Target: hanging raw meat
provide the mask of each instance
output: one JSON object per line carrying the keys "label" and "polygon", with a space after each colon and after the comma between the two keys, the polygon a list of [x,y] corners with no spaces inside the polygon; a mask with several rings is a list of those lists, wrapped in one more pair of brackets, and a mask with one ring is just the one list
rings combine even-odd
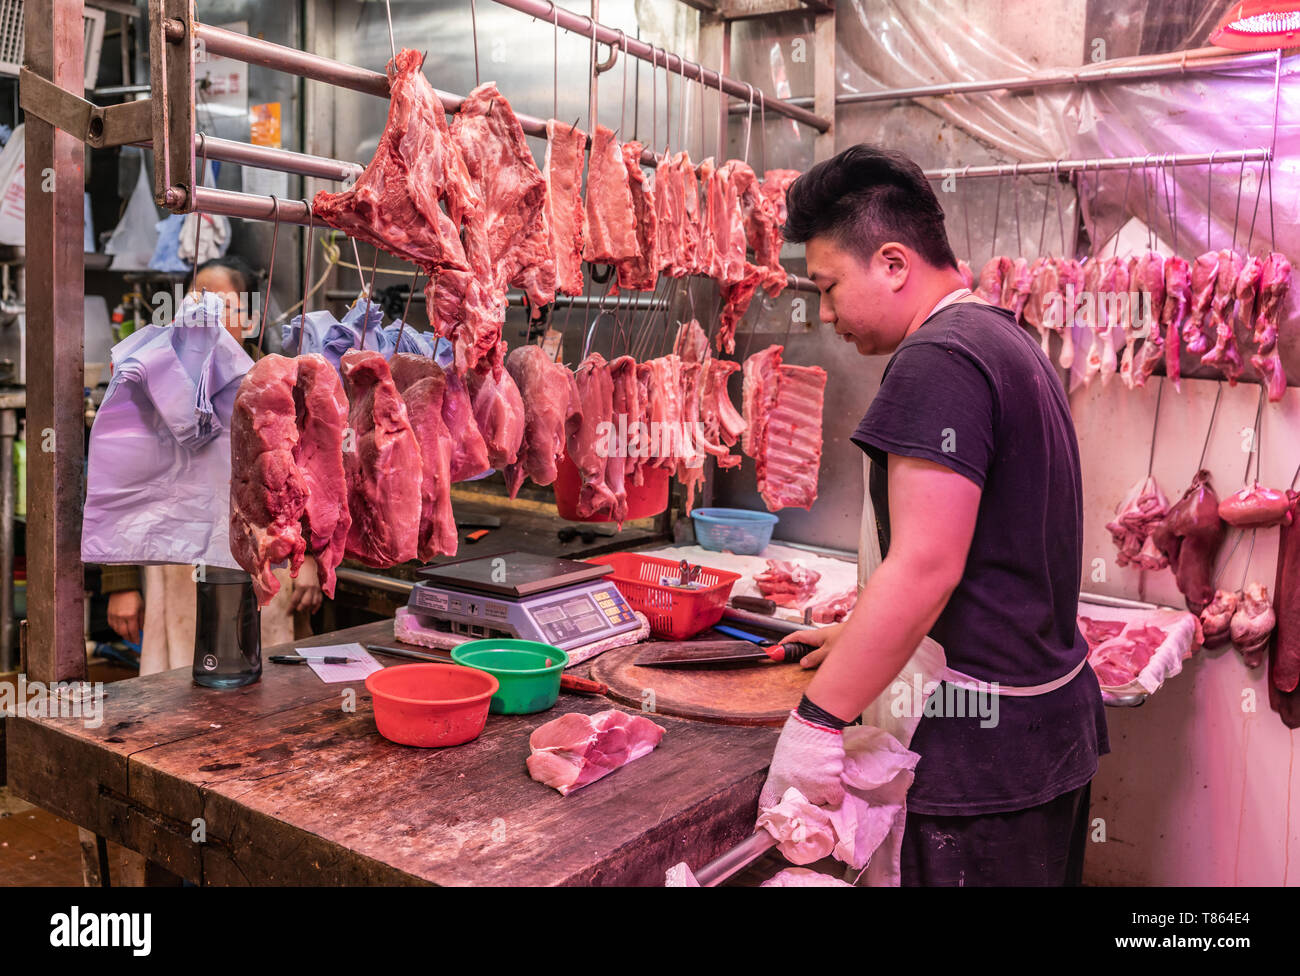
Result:
{"label": "hanging raw meat", "polygon": [[504,367],[504,360],[506,343],[502,341],[499,346],[498,363],[485,370],[472,372],[467,375],[475,422],[487,448],[488,463],[491,468],[502,469],[517,462],[519,448],[524,436],[525,418],[524,403],[513,378]]}
{"label": "hanging raw meat", "polygon": [[1051,258],[1039,257],[1030,268],[1031,280],[1030,293],[1024,309],[1024,321],[1035,328],[1038,332],[1043,353],[1050,358],[1049,338],[1051,330],[1048,324],[1053,315],[1060,315],[1052,309],[1060,300],[1058,292],[1059,276],[1055,263]]}
{"label": "hanging raw meat", "polygon": [[742,440],[742,451],[755,458],[757,487],[770,511],[792,506],[810,509],[816,498],[822,446],[822,409],[827,373],[822,369],[781,363],[781,346],[772,345],[746,361],[743,400],[748,442]]}
{"label": "hanging raw meat", "polygon": [[341,365],[349,403],[349,423],[354,439],[353,450],[344,453],[352,525],[347,540],[346,554],[376,568],[385,568],[417,558],[421,511],[422,459],[416,437],[409,421],[405,403],[394,384],[387,361],[378,352],[352,350],[343,355]]}
{"label": "hanging raw meat", "polygon": [[1238,606],[1238,594],[1234,591],[1217,589],[1211,603],[1200,613],[1205,647],[1211,649],[1225,645],[1230,641],[1230,624]]}
{"label": "hanging raw meat", "polygon": [[586,197],[587,229],[584,243],[583,260],[595,263],[612,264],[640,256],[634,210],[626,164],[612,130],[597,124],[590,153]]}
{"label": "hanging raw meat", "polygon": [[1125,341],[1125,347],[1120,359],[1119,371],[1121,380],[1128,389],[1134,389],[1136,385],[1133,371],[1136,358],[1136,350],[1140,335],[1144,313],[1142,306],[1142,296],[1139,292],[1141,260],[1137,257],[1130,257],[1126,263],[1128,282],[1128,290],[1122,306],[1121,326]]}
{"label": "hanging raw meat", "polygon": [[640,142],[630,141],[622,145],[622,152],[627,172],[634,211],[638,256],[616,263],[617,276],[613,293],[618,294],[620,290],[653,291],[656,285],[659,265],[657,220],[653,190],[641,166],[640,159],[643,147]]}
{"label": "hanging raw meat", "polygon": [[1262,487],[1256,482],[1223,499],[1219,505],[1219,515],[1227,524],[1244,528],[1257,528],[1291,524],[1297,495],[1293,493]]}
{"label": "hanging raw meat", "polygon": [[1242,656],[1244,662],[1248,668],[1257,668],[1263,661],[1264,654],[1276,623],[1276,619],[1266,586],[1256,581],[1249,583],[1239,596],[1238,608],[1231,619],[1230,634],[1234,646]]}
{"label": "hanging raw meat", "polygon": [[581,422],[577,389],[572,372],[561,364],[553,362],[539,345],[525,345],[512,350],[506,358],[506,367],[516,384],[526,406],[524,435],[516,463],[508,466],[504,472],[511,499],[516,497],[525,476],[538,486],[552,485],[556,478],[559,459],[563,456],[567,434]]}
{"label": "hanging raw meat", "polygon": [[734,353],[734,339],[737,325],[744,316],[758,287],[764,282],[767,271],[752,264],[746,263],[746,274],[738,283],[722,286],[723,307],[720,316],[720,322],[718,331],[715,337],[715,343],[718,350],[729,354]]}
{"label": "hanging raw meat", "polygon": [[616,357],[608,366],[611,385],[611,411],[610,422],[614,432],[606,466],[606,483],[615,496],[611,517],[620,527],[626,518],[628,508],[626,490],[628,475],[636,469],[636,459],[628,450],[629,444],[628,431],[640,416],[639,390],[635,360],[630,355]]}
{"label": "hanging raw meat", "polygon": [[1165,301],[1160,321],[1166,330],[1164,347],[1167,375],[1173,383],[1176,391],[1181,391],[1180,374],[1180,345],[1183,328],[1191,303],[1191,275],[1188,261],[1174,255],[1165,261]]}
{"label": "hanging raw meat", "polygon": [[1210,250],[1198,256],[1192,267],[1190,281],[1192,296],[1190,313],[1182,332],[1183,345],[1189,353],[1204,354],[1210,345],[1205,331],[1205,324],[1216,290],[1222,258],[1220,251]]}
{"label": "hanging raw meat", "polygon": [[458,482],[481,475],[490,469],[488,461],[488,448],[475,420],[473,405],[463,376],[453,371],[448,371],[442,399],[442,417],[452,439],[452,448],[450,460],[450,477],[452,482]]}
{"label": "hanging raw meat", "polygon": [[477,222],[482,200],[451,137],[442,104],[421,70],[423,58],[418,52],[404,49],[389,62],[390,102],[387,122],[373,159],[352,187],[340,193],[318,192],[312,201],[314,217],[358,240],[368,242],[429,271],[444,268],[466,271],[470,267],[458,233],[462,221]]}
{"label": "hanging raw meat", "polygon": [[1117,367],[1111,332],[1111,310],[1109,298],[1117,292],[1117,270],[1123,266],[1114,258],[1090,259],[1085,272],[1086,293],[1083,317],[1085,323],[1092,333],[1092,340],[1085,362],[1084,382],[1087,386],[1095,375],[1100,374],[1104,386]]}
{"label": "hanging raw meat", "polygon": [[1276,636],[1272,648],[1270,692],[1270,703],[1281,713],[1288,728],[1300,727],[1300,620],[1300,526],[1286,526],[1281,530],[1275,591],[1280,595],[1276,616]]}
{"label": "hanging raw meat", "polygon": [[716,258],[714,269],[717,273],[712,275],[720,284],[735,284],[746,276],[746,254],[747,242],[744,221],[744,212],[747,206],[752,210],[757,191],[757,179],[752,169],[741,160],[729,160],[718,169],[713,180],[718,191],[711,199],[717,209],[712,219]]}
{"label": "hanging raw meat", "polygon": [[577,508],[579,516],[584,519],[614,512],[618,499],[606,481],[609,441],[608,429],[613,415],[613,387],[608,362],[598,353],[591,353],[581,364],[575,374],[582,420],[568,434],[566,448],[582,479]]}
{"label": "hanging raw meat", "polygon": [[584,280],[582,265],[585,219],[582,195],[583,172],[587,134],[575,126],[550,119],[547,123],[547,149],[544,164],[544,174],[547,188],[546,211],[550,234],[551,248],[556,264],[556,291],[568,295],[582,294]]}
{"label": "hanging raw meat", "polygon": [[431,277],[425,288],[426,310],[437,335],[448,339],[453,345],[455,370],[462,373],[467,369],[480,367],[485,359],[489,364],[497,349],[506,312],[505,291],[493,293],[477,273],[452,270],[445,270]]}
{"label": "hanging raw meat", "polygon": [[1275,252],[1269,255],[1262,268],[1258,304],[1254,325],[1254,339],[1257,350],[1251,357],[1251,363],[1257,369],[1266,388],[1269,402],[1280,401],[1286,390],[1286,378],[1277,347],[1278,332],[1289,288],[1292,265],[1284,255]]}
{"label": "hanging raw meat", "polygon": [[969,264],[964,260],[958,260],[958,271],[966,288],[973,290],[975,282],[973,272]]}
{"label": "hanging raw meat", "polygon": [[779,260],[783,242],[781,229],[787,219],[786,195],[790,186],[799,176],[798,171],[786,169],[767,170],[754,198],[752,206],[746,211],[745,224],[748,243],[754,252],[756,265],[767,270],[763,285],[771,297],[776,298],[786,285],[788,277]]}
{"label": "hanging raw meat", "polygon": [[710,358],[704,362],[700,392],[699,427],[698,445],[707,453],[714,456],[720,469],[738,467],[743,459],[728,450],[745,430],[745,421],[735,409],[728,394],[728,378],[742,366],[733,361]]}
{"label": "hanging raw meat", "polygon": [[1201,470],[1194,478],[1192,484],[1152,533],[1154,544],[1165,555],[1174,574],[1179,590],[1184,596],[1191,612],[1198,614],[1212,601],[1215,590],[1212,580],[1214,560],[1226,531],[1218,512],[1219,502],[1211,486],[1209,471]]}
{"label": "hanging raw meat", "polygon": [[309,493],[303,516],[303,531],[308,553],[315,558],[323,592],[332,599],[335,592],[335,570],[342,560],[351,523],[342,447],[348,416],[348,404],[339,374],[323,355],[311,354],[296,357],[297,373],[295,392],[299,436],[293,452],[294,461]]}
{"label": "hanging raw meat", "polygon": [[1218,272],[1210,307],[1210,323],[1215,339],[1215,344],[1201,359],[1202,364],[1217,367],[1229,381],[1230,386],[1235,386],[1243,368],[1243,360],[1237,348],[1234,326],[1237,282],[1244,268],[1244,260],[1241,255],[1230,249],[1224,249],[1219,252]]}
{"label": "hanging raw meat", "polygon": [[450,496],[452,458],[455,441],[443,418],[444,400],[448,378],[434,360],[424,356],[399,352],[391,359],[390,366],[394,384],[401,394],[420,451],[421,463],[419,532],[417,556],[424,563],[439,555],[454,555],[458,547],[458,534]]}
{"label": "hanging raw meat", "polygon": [[259,605],[265,606],[281,587],[271,568],[288,559],[295,577],[307,550],[300,523],[308,501],[308,488],[293,457],[299,438],[295,400],[296,360],[269,354],[256,362],[245,376],[236,395],[231,429],[231,473],[230,544],[232,553],[241,566],[250,573]]}
{"label": "hanging raw meat", "polygon": [[1011,259],[1005,256],[995,256],[984,265],[980,273],[975,294],[991,304],[1000,305],[1002,301],[1004,280],[1011,271],[1014,263]]}
{"label": "hanging raw meat", "polygon": [[1130,566],[1146,570],[1158,570],[1168,565],[1167,561],[1155,547],[1150,537],[1154,529],[1168,513],[1168,504],[1163,494],[1152,476],[1148,475],[1144,480],[1134,484],[1116,509],[1116,518],[1106,525],[1118,550],[1117,562],[1120,567]]}
{"label": "hanging raw meat", "polygon": [[1143,341],[1134,354],[1133,375],[1134,386],[1143,387],[1164,355],[1164,339],[1161,319],[1165,304],[1165,258],[1157,252],[1149,251],[1139,259],[1137,271],[1138,313],[1138,331]]}
{"label": "hanging raw meat", "polygon": [[684,488],[685,510],[688,515],[693,505],[695,495],[703,482],[705,454],[698,441],[700,414],[699,396],[702,365],[698,363],[682,363],[680,373],[682,413],[682,434],[680,452],[675,476]]}
{"label": "hanging raw meat", "polygon": [[1062,299],[1060,306],[1060,319],[1050,325],[1062,336],[1062,347],[1058,361],[1062,369],[1069,370],[1073,365],[1075,354],[1073,333],[1079,306],[1084,288],[1084,270],[1080,262],[1074,259],[1061,259],[1057,261],[1059,281],[1058,289]]}

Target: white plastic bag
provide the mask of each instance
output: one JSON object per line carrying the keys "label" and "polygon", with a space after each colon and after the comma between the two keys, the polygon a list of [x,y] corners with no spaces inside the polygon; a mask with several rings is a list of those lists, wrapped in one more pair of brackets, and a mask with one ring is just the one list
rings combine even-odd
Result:
{"label": "white plastic bag", "polygon": [[115,270],[147,270],[156,246],[158,214],[147,179],[146,168],[141,164],[136,184],[123,215],[105,246],[105,253],[114,256],[111,268]]}
{"label": "white plastic bag", "polygon": [[25,245],[25,146],[24,125],[19,125],[13,132],[0,155],[0,243],[12,245]]}

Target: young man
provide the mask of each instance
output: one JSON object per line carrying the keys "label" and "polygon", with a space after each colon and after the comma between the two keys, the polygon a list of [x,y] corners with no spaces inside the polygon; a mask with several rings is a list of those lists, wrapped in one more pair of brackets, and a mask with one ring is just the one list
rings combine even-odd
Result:
{"label": "young man", "polygon": [[871,459],[870,495],[875,507],[884,557],[843,624],[787,637],[823,645],[805,663],[820,668],[782,733],[760,805],[771,805],[792,784],[819,806],[839,803],[844,755],[840,731],[887,689],[927,634],[947,653],[946,684],[979,688],[978,682],[998,683],[995,723],[974,714],[921,717],[909,746],[921,756],[910,792],[901,863],[902,885],[1056,885],[1081,883],[1090,782],[1108,745],[1102,701],[1075,618],[1081,578],[1082,517],[1080,464],[1073,424],[1062,384],[1037,345],[1007,311],[984,303],[965,288],[945,233],[943,211],[919,167],[901,154],[860,144],[809,170],[789,188],[785,239],[806,245],[808,272],[821,291],[820,318],[863,355],[892,354],[874,398],[852,439]]}

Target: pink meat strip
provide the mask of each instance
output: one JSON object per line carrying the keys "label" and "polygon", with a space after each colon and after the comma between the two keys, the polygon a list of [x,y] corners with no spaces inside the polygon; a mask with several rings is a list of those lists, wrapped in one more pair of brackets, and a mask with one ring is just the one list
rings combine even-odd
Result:
{"label": "pink meat strip", "polygon": [[529,774],[534,779],[567,795],[650,753],[657,747],[666,731],[663,727],[641,716],[610,709],[596,714],[568,713],[535,729],[529,738],[530,754],[526,762]]}

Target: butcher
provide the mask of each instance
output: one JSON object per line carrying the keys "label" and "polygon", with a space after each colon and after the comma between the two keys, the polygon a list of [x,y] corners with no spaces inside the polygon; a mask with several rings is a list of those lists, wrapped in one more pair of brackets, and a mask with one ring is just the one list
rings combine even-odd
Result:
{"label": "butcher", "polygon": [[[893,732],[920,757],[909,793],[895,878],[903,885],[1079,885],[1088,833],[1089,787],[1100,757],[1109,751],[1101,694],[1076,622],[1082,559],[1081,473],[1077,441],[1063,385],[1037,343],[1003,310],[975,296],[965,285],[945,232],[943,210],[920,168],[904,154],[860,144],[810,169],[789,188],[785,240],[806,245],[807,271],[820,291],[820,319],[862,356],[889,355],[879,388],[850,440],[870,459],[866,488],[883,559],[868,577],[852,613],[840,624],[788,636],[820,646],[804,663],[819,669],[779,738],[759,808],[770,808],[794,785],[812,804],[834,807],[843,801],[844,730],[869,708],[904,715]],[[934,692],[921,707],[895,680],[905,668],[915,670],[927,637],[942,648]]]}

